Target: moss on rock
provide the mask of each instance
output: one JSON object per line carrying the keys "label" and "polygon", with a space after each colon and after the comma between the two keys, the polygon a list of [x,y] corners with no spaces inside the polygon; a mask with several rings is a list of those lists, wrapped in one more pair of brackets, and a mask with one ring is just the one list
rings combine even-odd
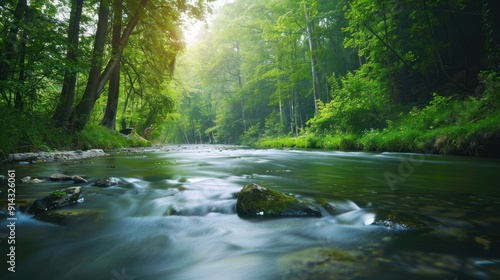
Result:
{"label": "moss on rock", "polygon": [[62,225],[77,224],[83,222],[95,222],[103,219],[104,215],[102,211],[96,210],[89,210],[85,209],[81,210],[76,210],[63,210],[47,211],[36,214],[34,218],[38,220],[55,224]]}
{"label": "moss on rock", "polygon": [[376,218],[372,225],[379,225],[395,229],[423,229],[438,225],[440,224],[430,218],[420,214],[414,213],[405,213],[391,210],[387,211],[381,210],[376,213]]}
{"label": "moss on rock", "polygon": [[49,195],[42,198],[37,199],[27,208],[27,213],[32,214],[37,214],[58,207],[60,207],[79,202],[83,201],[83,199],[81,187],[69,187],[64,189],[51,192]]}
{"label": "moss on rock", "polygon": [[314,247],[304,249],[299,251],[287,253],[280,257],[277,263],[277,267],[281,270],[283,279],[289,279],[293,280],[304,279],[323,279],[327,280],[348,279],[365,279],[370,275],[369,260],[368,256],[361,251],[349,251],[340,249],[323,247]]}
{"label": "moss on rock", "polygon": [[238,193],[236,207],[237,214],[241,217],[321,217],[321,213],[319,209],[311,203],[303,200],[300,200],[292,196],[286,195],[280,192],[263,187],[253,183],[246,186]]}

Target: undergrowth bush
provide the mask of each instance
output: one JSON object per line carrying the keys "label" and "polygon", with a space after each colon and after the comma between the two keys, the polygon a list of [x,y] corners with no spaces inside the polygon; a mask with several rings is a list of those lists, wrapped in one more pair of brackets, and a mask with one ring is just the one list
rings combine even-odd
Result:
{"label": "undergrowth bush", "polygon": [[402,113],[398,120],[388,120],[386,129],[374,129],[361,133],[354,131],[341,132],[333,121],[341,122],[340,116],[336,119],[332,103],[326,104],[320,104],[320,114],[309,122],[311,126],[307,134],[295,138],[291,137],[268,139],[258,142],[258,146],[273,147],[321,148],[345,150],[363,149],[373,151],[384,151],[417,152],[479,156],[500,156],[500,75],[493,73],[483,73],[481,77],[485,88],[483,96],[473,97],[464,100],[441,96],[435,93],[428,105],[422,108],[413,108],[406,114]]}
{"label": "undergrowth bush", "polygon": [[97,125],[88,125],[81,133],[69,133],[63,129],[49,125],[45,120],[50,119],[50,116],[40,113],[23,114],[12,110],[0,110],[0,160],[8,156],[8,154],[22,152],[31,152],[61,150],[84,149],[94,148],[111,149],[123,147],[133,147],[148,146],[152,144],[139,137],[132,137],[126,138],[119,133]]}
{"label": "undergrowth bush", "polygon": [[87,125],[83,131],[76,134],[75,146],[79,149],[87,149],[98,148],[110,150],[113,149],[127,147],[138,147],[151,146],[150,142],[146,141],[140,137],[132,135],[132,134],[127,137],[125,137],[116,131],[112,131],[105,127],[98,125]]}
{"label": "undergrowth bush", "polygon": [[72,142],[71,136],[66,133],[61,129],[47,125],[43,120],[49,119],[46,115],[39,113],[24,114],[5,109],[0,112],[0,149],[5,155],[16,152],[49,151],[56,148],[67,148],[71,146]]}

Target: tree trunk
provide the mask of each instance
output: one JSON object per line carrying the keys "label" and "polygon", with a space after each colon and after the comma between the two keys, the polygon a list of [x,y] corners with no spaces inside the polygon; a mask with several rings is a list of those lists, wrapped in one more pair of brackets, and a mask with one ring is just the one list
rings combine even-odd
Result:
{"label": "tree trunk", "polygon": [[65,71],[63,85],[57,107],[52,119],[53,123],[58,127],[65,126],[71,114],[71,111],[74,99],[77,76],[77,71],[74,70],[77,62],[77,56],[79,40],[79,33],[81,17],[82,14],[83,0],[72,0],[71,12],[69,21],[68,36],[68,42],[66,58],[69,64]]}
{"label": "tree trunk", "polygon": [[394,86],[392,64],[391,60],[390,51],[388,47],[389,45],[389,34],[387,20],[387,13],[390,13],[389,12],[386,8],[386,4],[385,0],[382,0],[381,2],[384,26],[385,48],[386,60],[386,64],[388,75],[388,80],[390,91],[390,95],[392,100],[398,102],[400,102],[395,93]]}
{"label": "tree trunk", "polygon": [[[24,103],[23,96],[25,91],[24,86],[26,78],[25,71],[26,48],[27,36],[28,32],[25,28],[22,33],[22,38],[20,44],[18,53],[19,58],[18,62],[19,66],[19,73],[18,82],[20,86],[16,89],[16,93],[14,103],[14,107],[20,112],[24,110]],[[24,21],[27,23],[27,20]]]}
{"label": "tree trunk", "polygon": [[[10,65],[13,65],[13,61],[15,61],[16,54],[15,45],[18,40],[17,37],[19,31],[19,27],[23,16],[27,7],[27,0],[19,0],[14,11],[14,17],[13,21],[10,26],[5,49],[0,57],[0,84],[7,80],[9,75],[10,70]],[[0,91],[2,96],[6,102],[9,107],[12,101],[8,96],[3,86],[0,86]]]}
{"label": "tree trunk", "polygon": [[104,42],[106,37],[107,19],[109,15],[109,0],[101,0],[101,6],[105,3],[105,11],[102,11],[102,16],[106,18],[105,22],[101,22],[101,8],[99,13],[98,32],[100,24],[103,25],[103,34],[96,35],[96,42],[102,40],[100,49],[96,49],[97,44],[94,45],[94,53],[91,71],[85,92],[82,99],[73,112],[70,118],[72,130],[79,131],[83,130],[88,122],[95,102],[99,97],[105,85],[110,78],[114,69],[119,63],[122,53],[133,30],[137,24],[142,13],[148,1],[149,0],[141,0],[140,7],[135,13],[129,21],[121,37],[120,44],[117,52],[113,54],[111,58],[108,62],[104,71],[100,74],[102,63]]}
{"label": "tree trunk", "polygon": [[320,84],[318,70],[318,60],[316,50],[317,52],[317,44],[313,33],[313,23],[314,22],[310,21],[308,8],[304,2],[303,6],[306,22],[306,30],[308,38],[309,44],[309,48],[311,55],[311,69],[313,89],[314,104],[315,116],[318,112],[317,101],[320,96]]}
{"label": "tree trunk", "polygon": [[487,43],[489,55],[490,70],[495,72],[500,73],[500,1],[496,0],[484,0],[484,21],[483,25],[487,36]]}
{"label": "tree trunk", "polygon": [[[120,58],[117,58],[118,62],[111,74],[110,79],[108,96],[105,114],[100,124],[112,130],[115,130],[116,119],[118,103],[119,99],[120,83]],[[122,25],[122,15],[123,5],[122,0],[113,0],[113,13],[114,17],[113,24],[112,47],[112,52],[113,54],[118,52],[120,45],[120,40]]]}
{"label": "tree trunk", "polygon": [[140,7],[135,13],[129,21],[121,37],[119,47],[116,53],[114,53],[112,57],[108,62],[105,68],[100,77],[98,85],[96,94],[98,99],[105,85],[110,78],[115,67],[119,65],[121,56],[131,34],[137,24],[142,13],[148,1],[149,0],[141,0]]}
{"label": "tree trunk", "polygon": [[84,94],[82,98],[74,110],[70,117],[70,129],[74,131],[80,131],[84,129],[90,118],[90,115],[97,97],[97,92],[102,64],[103,56],[103,51],[106,39],[106,35],[109,12],[109,0],[101,0],[98,16],[98,21],[91,64],[91,67],[87,84]]}

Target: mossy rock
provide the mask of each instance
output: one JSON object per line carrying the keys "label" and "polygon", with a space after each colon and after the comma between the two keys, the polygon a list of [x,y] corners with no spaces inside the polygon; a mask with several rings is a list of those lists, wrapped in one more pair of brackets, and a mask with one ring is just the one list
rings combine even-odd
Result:
{"label": "mossy rock", "polygon": [[109,187],[114,186],[118,184],[118,180],[116,178],[112,177],[108,177],[99,180],[94,183],[95,186],[100,187]]}
{"label": "mossy rock", "polygon": [[69,187],[64,189],[51,192],[49,195],[42,198],[37,199],[31,204],[27,210],[28,214],[37,214],[57,207],[61,207],[67,205],[83,201],[83,199],[81,187]]}
{"label": "mossy rock", "polygon": [[299,251],[284,254],[277,262],[277,266],[282,273],[283,279],[297,280],[300,279],[323,279],[327,280],[350,279],[366,279],[370,274],[367,258],[361,251],[347,251],[339,249],[320,247],[307,248]]}
{"label": "mossy rock", "polygon": [[63,181],[72,180],[72,176],[67,175],[63,174],[58,174],[60,173],[51,175],[49,179],[52,181]]}
{"label": "mossy rock", "polygon": [[381,225],[389,228],[398,229],[423,229],[431,227],[440,224],[432,219],[423,215],[415,213],[410,213],[388,210],[377,211],[375,220],[371,225]]}
{"label": "mossy rock", "polygon": [[85,209],[81,210],[66,210],[46,211],[35,215],[34,218],[40,221],[47,222],[60,225],[67,225],[80,223],[85,222],[93,222],[97,221],[102,220],[104,216],[102,211],[94,210],[88,210]]}
{"label": "mossy rock", "polygon": [[252,183],[246,186],[238,193],[236,207],[237,214],[241,217],[317,217],[321,217],[321,212],[316,206],[309,202],[302,200],[296,198],[271,189],[260,186]]}

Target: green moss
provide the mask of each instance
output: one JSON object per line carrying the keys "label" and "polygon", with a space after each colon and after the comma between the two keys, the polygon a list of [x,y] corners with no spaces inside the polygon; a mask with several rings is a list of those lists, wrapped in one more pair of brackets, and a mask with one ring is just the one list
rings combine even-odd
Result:
{"label": "green moss", "polygon": [[33,152],[59,150],[70,150],[99,148],[108,150],[125,147],[140,147],[151,146],[151,143],[140,137],[124,137],[120,133],[98,125],[88,125],[82,132],[76,133],[70,133],[63,129],[55,127],[45,120],[50,120],[51,116],[46,113],[36,113],[26,114],[17,112],[13,110],[3,109],[0,112],[0,145],[4,153],[0,152],[0,158],[8,156],[8,154],[22,152]]}
{"label": "green moss", "polygon": [[77,209],[79,210],[60,210],[46,211],[35,215],[34,218],[41,221],[56,224],[62,225],[79,224],[83,222],[91,222],[93,223],[104,219],[104,213],[99,210]]}
{"label": "green moss", "polygon": [[3,108],[0,111],[0,145],[6,157],[10,153],[23,152],[50,151],[51,148],[64,149],[71,147],[72,140],[72,136],[67,134],[61,129],[52,126],[43,121],[51,118],[47,114],[39,113],[20,113],[14,110]]}
{"label": "green moss", "polygon": [[61,190],[56,190],[52,192],[51,191],[50,196],[56,198],[62,198],[67,196],[65,195],[67,195],[65,191]]}
{"label": "green moss", "polygon": [[488,94],[482,99],[454,100],[436,95],[431,103],[422,109],[414,109],[401,119],[393,122],[389,121],[389,127],[385,129],[368,131],[363,134],[341,134],[317,136],[310,134],[297,137],[288,137],[272,139],[265,139],[258,142],[257,146],[266,147],[322,148],[340,150],[390,151],[397,152],[429,152],[456,155],[485,156],[500,156],[500,112],[490,110],[492,99]]}
{"label": "green moss", "polygon": [[[263,211],[267,215],[276,215],[280,213],[282,209],[287,208],[292,206],[296,203],[296,199],[290,196],[285,195],[280,192],[260,187],[264,190],[260,191],[255,191],[249,188],[245,188],[241,191],[239,195],[240,200],[237,207],[242,211],[238,212],[246,213],[250,212],[255,213]],[[246,192],[252,192],[252,195],[245,195]]]}
{"label": "green moss", "polygon": [[86,149],[99,148],[107,150],[126,147],[140,147],[151,146],[151,143],[139,137],[134,137],[132,136],[127,138],[120,134],[119,132],[110,130],[108,128],[98,125],[88,125],[83,131],[76,134],[76,145],[78,149]]}
{"label": "green moss", "polygon": [[316,207],[309,203],[296,198],[271,189],[259,186],[255,184],[250,184],[243,188],[238,195],[236,207],[237,212],[241,217],[264,216],[269,217],[292,216],[322,216]]}

